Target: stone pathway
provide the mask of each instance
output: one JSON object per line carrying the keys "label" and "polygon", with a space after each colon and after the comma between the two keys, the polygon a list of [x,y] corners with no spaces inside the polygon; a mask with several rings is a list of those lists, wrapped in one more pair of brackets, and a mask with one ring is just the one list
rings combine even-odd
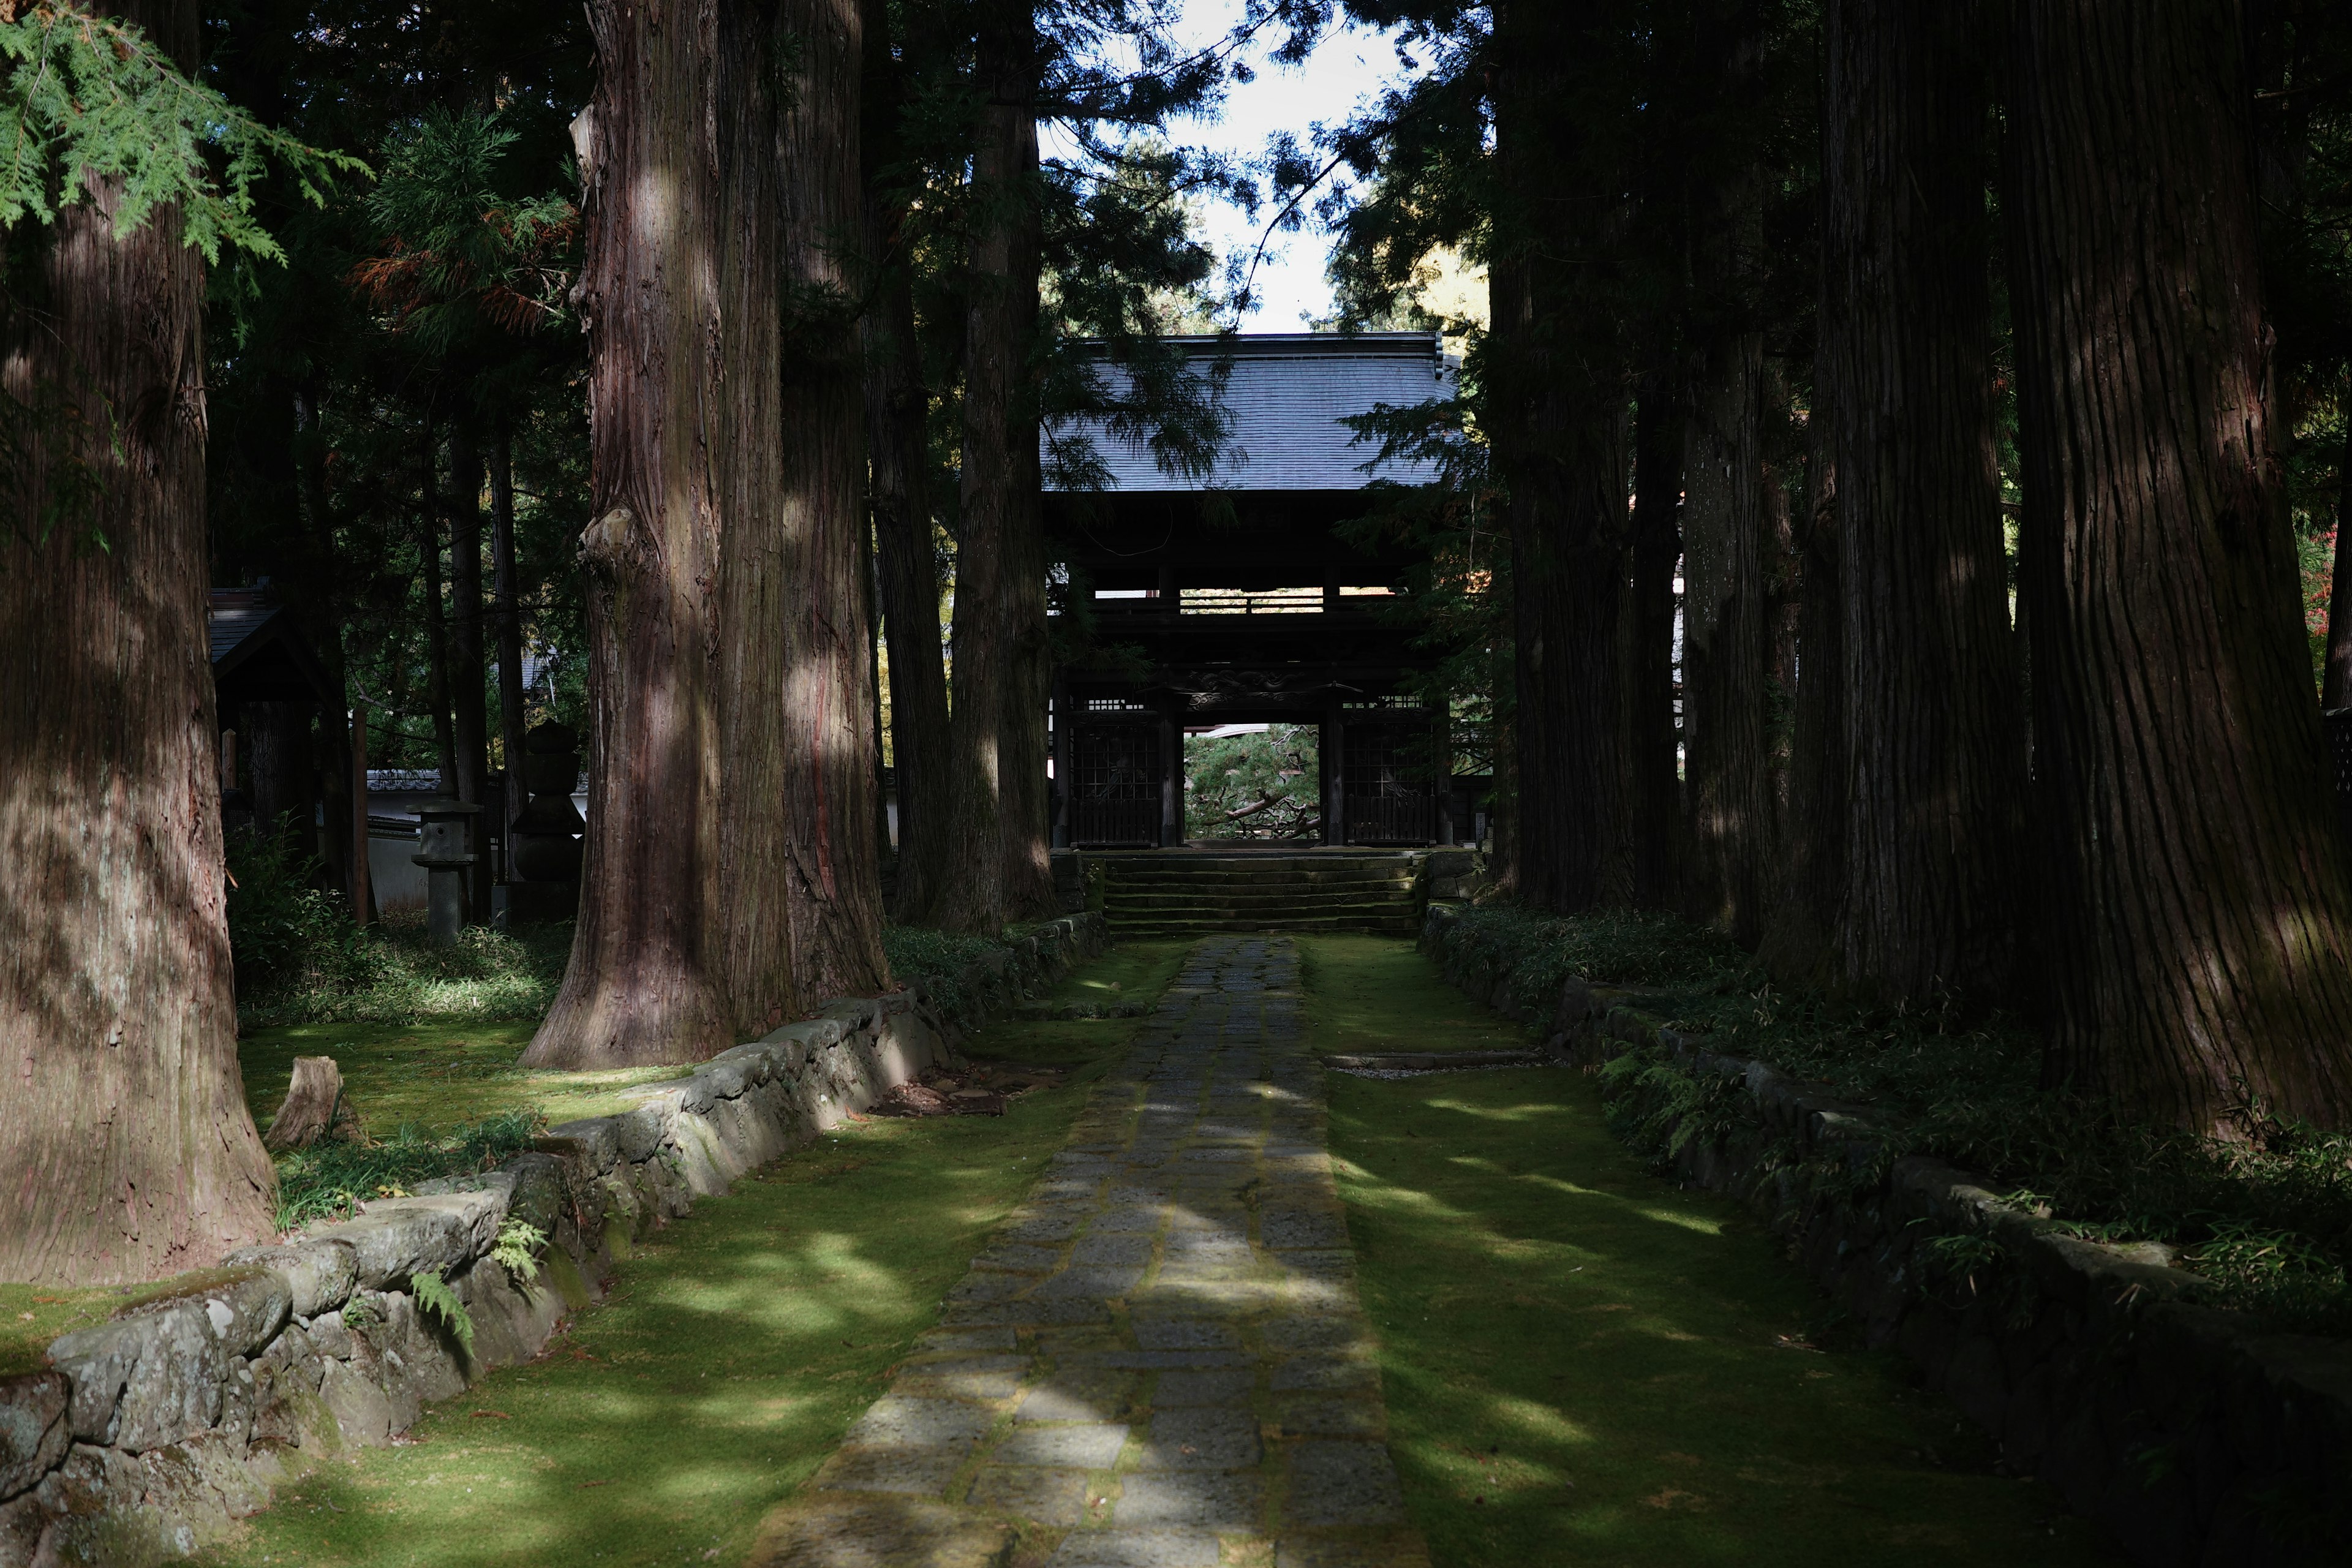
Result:
{"label": "stone pathway", "polygon": [[815,1497],[771,1517],[751,1561],[773,1568],[967,1568],[1016,1561],[1065,1568],[1427,1568],[1426,1550],[1407,1522],[1389,1452],[1380,1381],[1355,1291],[1353,1261],[1326,1150],[1322,1071],[1304,1049],[1296,946],[1279,936],[1203,940],[1033,1192],[950,1293],[940,1321],[817,1477]]}

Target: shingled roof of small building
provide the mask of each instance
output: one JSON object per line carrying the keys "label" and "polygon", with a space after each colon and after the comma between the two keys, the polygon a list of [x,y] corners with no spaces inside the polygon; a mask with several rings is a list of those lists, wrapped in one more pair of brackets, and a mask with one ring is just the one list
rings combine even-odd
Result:
{"label": "shingled roof of small building", "polygon": [[1319,491],[1360,489],[1378,479],[1411,484],[1434,479],[1433,468],[1416,462],[1388,462],[1367,473],[1377,445],[1355,442],[1354,432],[1339,421],[1384,404],[1402,408],[1451,395],[1454,370],[1435,332],[1403,332],[1245,334],[1179,338],[1192,359],[1205,364],[1230,352],[1233,365],[1222,403],[1231,420],[1228,447],[1207,477],[1171,476],[1160,470],[1148,448],[1112,438],[1091,420],[1070,420],[1062,429],[1088,435],[1109,473],[1112,490],[1129,492],[1202,490]]}
{"label": "shingled roof of small building", "polygon": [[306,700],[339,702],[339,694],[288,613],[260,588],[213,589],[207,605],[210,663],[224,704],[253,700]]}

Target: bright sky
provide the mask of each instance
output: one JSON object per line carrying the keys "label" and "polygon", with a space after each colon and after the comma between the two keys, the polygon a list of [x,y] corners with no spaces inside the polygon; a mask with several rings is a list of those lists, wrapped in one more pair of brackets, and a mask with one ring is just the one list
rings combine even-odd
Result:
{"label": "bright sky", "polygon": [[[1314,124],[1338,124],[1400,72],[1387,35],[1349,27],[1330,32],[1302,68],[1286,68],[1260,66],[1255,81],[1232,89],[1222,119],[1172,128],[1178,140],[1252,158],[1261,153],[1270,134],[1287,129],[1311,152]],[[1253,285],[1258,306],[1243,323],[1244,331],[1304,331],[1313,318],[1329,316],[1334,305],[1324,274],[1330,243],[1310,219],[1304,230],[1273,237]],[[1255,224],[1231,206],[1217,202],[1202,216],[1219,250],[1248,260],[1274,212],[1265,208]],[[1241,13],[1239,0],[1187,0],[1186,22],[1194,40],[1204,44],[1228,30]]]}

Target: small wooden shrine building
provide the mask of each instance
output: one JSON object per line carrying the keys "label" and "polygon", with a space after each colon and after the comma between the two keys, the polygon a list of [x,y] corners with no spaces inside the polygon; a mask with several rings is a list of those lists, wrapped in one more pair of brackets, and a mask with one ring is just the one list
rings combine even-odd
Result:
{"label": "small wooden shrine building", "polygon": [[1374,479],[1411,484],[1432,477],[1409,462],[1365,468],[1379,449],[1339,422],[1381,404],[1406,407],[1445,394],[1451,371],[1433,332],[1359,334],[1271,334],[1192,340],[1187,350],[1204,364],[1232,354],[1223,403],[1232,420],[1231,444],[1213,472],[1200,479],[1166,475],[1146,451],[1088,431],[1112,480],[1106,489],[1046,491],[1046,525],[1094,616],[1091,658],[1056,668],[1053,691],[1055,845],[1077,847],[1172,847],[1184,842],[1183,734],[1231,723],[1313,724],[1318,729],[1324,843],[1330,846],[1410,846],[1454,841],[1447,798],[1431,758],[1443,759],[1443,714],[1423,710],[1406,679],[1430,661],[1410,646],[1415,632],[1389,613],[1409,562],[1341,539],[1335,527],[1370,510]]}

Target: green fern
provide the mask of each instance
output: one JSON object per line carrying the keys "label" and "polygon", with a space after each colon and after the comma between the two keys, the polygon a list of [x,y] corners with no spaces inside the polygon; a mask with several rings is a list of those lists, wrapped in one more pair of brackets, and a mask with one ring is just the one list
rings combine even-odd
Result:
{"label": "green fern", "polygon": [[547,1234],[528,1221],[510,1216],[502,1224],[490,1254],[492,1259],[526,1282],[536,1280],[541,1267],[539,1255],[549,1240]]}
{"label": "green fern", "polygon": [[438,1318],[446,1329],[454,1335],[469,1356],[472,1352],[474,1329],[466,1308],[453,1289],[445,1282],[437,1270],[422,1270],[412,1275],[411,1289],[420,1310]]}

